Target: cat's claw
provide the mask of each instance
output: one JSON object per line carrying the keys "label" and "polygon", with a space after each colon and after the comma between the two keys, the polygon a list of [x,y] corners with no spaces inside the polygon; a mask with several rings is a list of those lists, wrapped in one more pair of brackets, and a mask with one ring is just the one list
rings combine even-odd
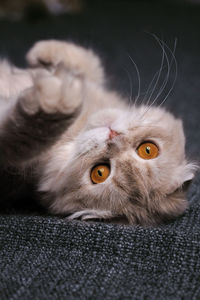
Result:
{"label": "cat's claw", "polygon": [[56,54],[56,48],[54,47],[54,43],[51,41],[40,41],[36,43],[35,44],[29,51],[26,56],[26,58],[29,64],[32,66],[47,65],[45,66],[56,65],[59,61],[59,55]]}
{"label": "cat's claw", "polygon": [[59,113],[66,114],[70,114],[74,112],[81,104],[82,100],[82,80],[68,73],[63,69],[61,73],[60,66],[58,71],[57,69],[54,74],[46,73],[39,71],[34,76],[33,83],[34,81],[33,87],[26,90],[22,93],[20,102],[23,108],[26,112],[30,114],[34,114],[40,110],[48,114]]}
{"label": "cat's claw", "polygon": [[72,73],[100,84],[104,83],[104,72],[101,63],[99,59],[92,50],[83,48],[82,47],[69,42],[51,40],[43,41],[36,42],[26,55],[26,58],[30,66],[35,67],[41,66],[54,69],[60,62],[64,65],[68,71]]}

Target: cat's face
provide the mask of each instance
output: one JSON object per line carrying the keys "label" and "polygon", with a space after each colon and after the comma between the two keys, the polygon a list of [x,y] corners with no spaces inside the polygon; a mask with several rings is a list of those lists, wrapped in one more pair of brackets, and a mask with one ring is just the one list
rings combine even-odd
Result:
{"label": "cat's face", "polygon": [[[111,216],[124,215],[130,223],[153,224],[181,214],[187,206],[181,186],[193,178],[193,167],[185,160],[185,140],[181,121],[176,119],[170,114],[159,108],[151,108],[147,111],[146,106],[128,111],[114,110],[99,111],[88,121],[88,125],[70,145],[62,145],[58,154],[51,167],[51,174],[57,169],[57,175],[53,177],[56,183],[50,182],[47,175],[43,183],[43,190],[50,188],[55,199],[51,204],[51,208],[54,212],[61,213],[76,212],[90,209],[102,211],[102,217],[107,214]],[[66,155],[70,155],[70,159],[65,164],[63,160],[64,146]]]}

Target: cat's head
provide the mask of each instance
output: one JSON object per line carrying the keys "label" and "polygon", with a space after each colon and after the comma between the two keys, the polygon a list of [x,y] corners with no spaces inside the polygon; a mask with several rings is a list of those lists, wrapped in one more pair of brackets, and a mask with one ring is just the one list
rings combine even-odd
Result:
{"label": "cat's head", "polygon": [[113,109],[100,111],[92,116],[87,125],[75,140],[70,143],[57,146],[56,152],[47,165],[40,189],[51,194],[50,208],[55,213],[74,213],[74,217],[81,216],[86,219],[92,217],[108,218],[124,215],[130,223],[146,225],[158,223],[179,215],[185,211],[187,204],[184,195],[186,184],[191,181],[194,176],[195,166],[187,162],[185,155],[185,140],[181,121],[175,118],[163,109],[143,106],[139,108],[132,108],[128,111]]}

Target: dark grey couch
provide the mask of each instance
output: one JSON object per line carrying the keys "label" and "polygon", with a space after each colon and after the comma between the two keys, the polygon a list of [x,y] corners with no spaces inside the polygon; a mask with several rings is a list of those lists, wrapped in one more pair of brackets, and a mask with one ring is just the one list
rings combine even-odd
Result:
{"label": "dark grey couch", "polygon": [[[50,216],[32,204],[30,199],[25,199],[22,204],[0,212],[0,299],[49,299],[187,299],[200,299],[200,177],[197,175],[188,192],[189,208],[183,216],[167,224],[152,228],[143,228],[136,226],[115,225],[99,223],[67,222],[61,217]],[[155,33],[166,41],[169,46],[173,49],[174,38],[178,39],[176,54],[178,65],[178,77],[174,88],[165,105],[172,112],[183,119],[187,140],[187,152],[189,157],[198,160],[200,151],[200,5],[170,5],[166,2],[100,1],[91,1],[82,15],[30,19],[14,23],[7,21],[0,21],[0,53],[8,57],[19,66],[25,66],[24,57],[25,53],[35,40],[52,38],[69,39],[94,48],[102,56],[109,78],[110,84],[129,97],[130,84],[126,69],[132,78],[133,95],[137,95],[137,79],[135,70],[128,57],[127,52],[135,60],[141,73],[142,89],[145,90],[159,66],[161,59],[161,50],[155,40],[146,32]],[[173,81],[174,73],[173,69],[169,80]]]}

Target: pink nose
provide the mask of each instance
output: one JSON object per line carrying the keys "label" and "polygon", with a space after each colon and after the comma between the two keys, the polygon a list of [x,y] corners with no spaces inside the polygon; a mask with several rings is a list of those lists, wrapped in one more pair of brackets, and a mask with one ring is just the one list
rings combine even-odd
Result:
{"label": "pink nose", "polygon": [[115,131],[111,129],[110,128],[109,139],[113,139],[115,137],[119,135],[120,134]]}

